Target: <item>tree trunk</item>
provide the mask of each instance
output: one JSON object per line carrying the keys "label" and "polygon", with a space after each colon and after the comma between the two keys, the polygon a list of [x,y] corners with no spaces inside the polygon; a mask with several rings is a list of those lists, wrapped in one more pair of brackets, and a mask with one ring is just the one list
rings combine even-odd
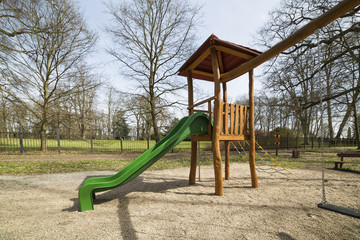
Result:
{"label": "tree trunk", "polygon": [[343,119],[341,123],[340,124],[338,131],[335,138],[340,138],[344,128],[351,114],[352,110],[352,106],[348,103],[347,105],[347,109]]}
{"label": "tree trunk", "polygon": [[[44,152],[47,150],[46,143],[46,135],[47,125],[47,121],[48,120],[44,119],[43,120],[40,127],[40,135],[41,143],[40,150]],[[48,114],[44,114],[45,116]]]}
{"label": "tree trunk", "polygon": [[158,142],[160,141],[159,128],[158,130],[157,122],[156,107],[154,101],[155,103],[154,99],[152,104],[151,102],[151,115],[153,124],[154,136],[155,141]]}
{"label": "tree trunk", "polygon": [[332,116],[331,105],[330,100],[326,102],[327,107],[326,105],[328,116],[328,123],[329,135],[330,139],[333,139],[334,137],[334,133],[332,120]]}
{"label": "tree trunk", "polygon": [[151,71],[149,81],[149,93],[150,111],[153,128],[154,134],[154,138],[156,142],[156,143],[160,141],[159,129],[158,126],[156,110],[156,102],[154,88],[154,75]]}
{"label": "tree trunk", "polygon": [[357,101],[353,101],[353,111],[354,121],[355,135],[358,145],[358,149],[360,149],[360,135],[359,122],[359,118],[357,113],[356,102]]}

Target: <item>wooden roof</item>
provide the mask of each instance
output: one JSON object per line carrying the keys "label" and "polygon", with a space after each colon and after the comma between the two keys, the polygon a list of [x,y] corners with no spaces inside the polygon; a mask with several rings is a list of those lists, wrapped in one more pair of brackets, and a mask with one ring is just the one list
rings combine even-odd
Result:
{"label": "wooden roof", "polygon": [[[214,46],[217,52],[220,68],[220,74],[225,73],[232,70],[237,67],[253,58],[261,54],[262,52],[243,46],[219,39],[215,35],[211,35],[183,65],[179,70],[178,75],[183,76],[187,76],[187,71],[191,70],[193,78],[202,80],[213,81],[213,74],[211,60],[210,49]],[[229,82],[229,79],[225,80]]]}

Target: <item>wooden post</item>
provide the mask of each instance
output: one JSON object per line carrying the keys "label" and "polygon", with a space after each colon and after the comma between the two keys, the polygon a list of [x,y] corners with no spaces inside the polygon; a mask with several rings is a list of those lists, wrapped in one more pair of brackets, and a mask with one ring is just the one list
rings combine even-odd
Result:
{"label": "wooden post", "polygon": [[230,146],[229,141],[224,141],[225,149],[225,180],[229,180],[230,178]]}
{"label": "wooden post", "polygon": [[220,72],[218,60],[215,48],[211,48],[212,69],[214,76],[214,94],[215,98],[214,103],[214,113],[213,134],[212,139],[213,155],[213,159],[215,178],[215,195],[223,195],[223,189],[222,168],[222,164],[220,148],[220,137],[221,127],[222,109],[220,108],[221,104],[221,95],[220,76]]}
{"label": "wooden post", "polygon": [[[223,90],[223,99],[225,108],[226,108],[225,113],[223,120],[223,125],[225,129],[224,128],[224,133],[227,134],[228,132],[228,108],[227,89],[227,84],[225,83],[222,84]],[[225,179],[228,180],[229,180],[230,176],[230,148],[229,141],[224,141],[225,161]]]}
{"label": "wooden post", "polygon": [[196,180],[196,176],[197,158],[197,141],[193,141],[192,139],[191,144],[191,161],[190,168],[189,181],[189,185],[191,185],[195,184]]}
{"label": "wooden post", "polygon": [[249,133],[250,137],[249,144],[249,160],[251,177],[252,187],[254,188],[258,188],[258,182],[255,164],[255,136],[254,115],[254,110],[255,106],[254,101],[254,81],[253,70],[250,70],[249,73]]}
{"label": "wooden post", "polygon": [[[189,70],[187,73],[188,90],[188,107],[193,106],[194,102],[193,95],[193,85],[192,72]],[[193,114],[194,113],[194,109],[192,108],[188,110],[189,112],[189,116]]]}
{"label": "wooden post", "polygon": [[[196,180],[196,176],[197,158],[197,141],[191,140],[191,161],[190,166],[189,181],[189,185],[191,185],[195,184]],[[193,85],[192,72],[190,71],[187,72],[188,92],[188,107],[193,106],[194,102],[193,95]],[[195,109],[191,108],[187,111],[189,111],[189,116],[193,114]]]}

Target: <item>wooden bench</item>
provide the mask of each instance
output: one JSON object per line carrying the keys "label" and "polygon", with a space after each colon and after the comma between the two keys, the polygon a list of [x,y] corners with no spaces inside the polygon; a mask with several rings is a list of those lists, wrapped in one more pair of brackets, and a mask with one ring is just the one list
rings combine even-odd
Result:
{"label": "wooden bench", "polygon": [[353,157],[351,158],[355,157],[360,158],[360,153],[345,153],[341,152],[343,153],[339,153],[336,155],[342,159],[340,161],[336,161],[334,162],[335,164],[335,169],[342,168],[342,167],[344,163],[355,164],[360,164],[360,162],[346,162],[345,163],[344,158],[349,157]]}

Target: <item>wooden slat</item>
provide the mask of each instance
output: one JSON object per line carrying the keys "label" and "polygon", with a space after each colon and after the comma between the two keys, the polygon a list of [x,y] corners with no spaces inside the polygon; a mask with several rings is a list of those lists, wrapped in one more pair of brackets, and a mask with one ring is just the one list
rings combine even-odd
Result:
{"label": "wooden slat", "polygon": [[248,124],[247,114],[248,112],[248,107],[245,106],[244,109],[244,117],[243,121],[244,125],[244,134],[247,134]]}
{"label": "wooden slat", "polygon": [[223,133],[228,134],[229,134],[229,103],[225,103],[225,109],[224,124],[225,132]]}
{"label": "wooden slat", "polygon": [[223,141],[238,141],[247,140],[250,138],[246,135],[226,135],[222,134],[221,136],[220,134],[220,140]]}
{"label": "wooden slat", "polygon": [[234,104],[230,104],[230,134],[234,134]]}
{"label": "wooden slat", "polygon": [[239,105],[235,105],[235,125],[234,134],[237,135],[239,134],[239,130],[238,132],[239,128]]}
{"label": "wooden slat", "polygon": [[239,135],[243,135],[243,116],[244,106],[240,106],[240,112],[239,127],[240,127],[239,130]]}

